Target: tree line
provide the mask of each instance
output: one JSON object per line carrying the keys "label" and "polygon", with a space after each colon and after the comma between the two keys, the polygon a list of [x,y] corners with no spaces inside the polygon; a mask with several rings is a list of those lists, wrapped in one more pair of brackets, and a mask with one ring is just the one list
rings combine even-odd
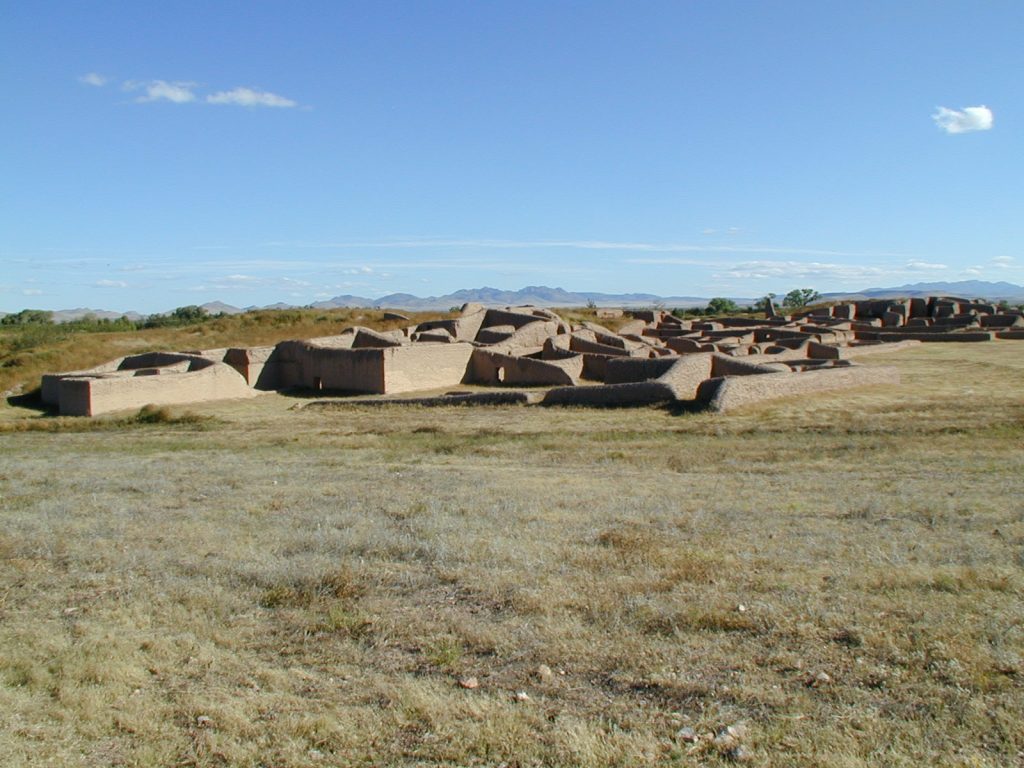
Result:
{"label": "tree line", "polygon": [[[177,308],[168,313],[148,316],[138,320],[133,320],[125,316],[118,318],[101,318],[89,313],[77,319],[59,323],[62,328],[69,331],[127,331],[154,328],[179,327],[198,323],[221,315],[212,315],[203,307],[192,305]],[[17,327],[57,325],[50,310],[25,309],[18,312],[0,317],[0,326]]]}
{"label": "tree line", "polygon": [[[722,297],[716,297],[711,299],[706,307],[679,309],[675,310],[673,314],[694,316],[711,315],[726,315],[730,314],[764,312],[767,307],[769,301],[775,302],[776,294],[770,293],[750,305],[745,307],[737,304],[734,300]],[[821,300],[821,296],[816,290],[809,288],[793,289],[783,297],[781,303],[783,307],[793,310],[797,310]]]}

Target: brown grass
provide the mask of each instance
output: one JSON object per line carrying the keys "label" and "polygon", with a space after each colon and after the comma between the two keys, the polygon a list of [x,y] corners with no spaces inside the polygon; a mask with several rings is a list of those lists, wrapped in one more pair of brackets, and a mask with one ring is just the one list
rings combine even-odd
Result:
{"label": "brown grass", "polygon": [[[1024,344],[925,345],[889,359],[904,370],[904,386],[781,401],[727,415],[669,413],[664,410],[347,408],[292,410],[298,401],[275,395],[193,408],[213,423],[119,424],[100,430],[0,433],[0,751],[8,765],[557,765],[727,765],[749,753],[752,764],[775,766],[1007,766],[1021,763],[1024,714],[1024,405],[1020,393]],[[720,732],[738,724],[745,753]]]}
{"label": "brown grass", "polygon": [[[411,321],[383,320],[383,310],[360,309],[261,311],[210,319],[196,325],[179,328],[159,328],[130,332],[58,334],[55,341],[51,332],[44,333],[40,344],[25,344],[26,329],[0,328],[0,394],[37,387],[41,374],[86,369],[125,355],[154,351],[172,350],[177,351],[268,345],[290,339],[301,339],[336,334],[348,326],[357,325],[386,330],[446,315],[442,313],[406,313]],[[51,330],[59,333],[59,326]]]}

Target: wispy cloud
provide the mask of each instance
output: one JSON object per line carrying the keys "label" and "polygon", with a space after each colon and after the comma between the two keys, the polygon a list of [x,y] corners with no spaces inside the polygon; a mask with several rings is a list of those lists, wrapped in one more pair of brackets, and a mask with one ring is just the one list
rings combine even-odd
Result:
{"label": "wispy cloud", "polygon": [[939,106],[932,117],[938,127],[950,134],[957,134],[969,132],[989,130],[993,127],[994,117],[992,110],[983,105],[978,106],[966,107],[959,110]]}
{"label": "wispy cloud", "polygon": [[1009,267],[1013,265],[1014,261],[1013,257],[1007,256],[998,256],[991,259],[991,263],[999,267]]}
{"label": "wispy cloud", "polygon": [[123,89],[129,91],[142,91],[141,95],[136,98],[137,102],[142,103],[158,101],[167,101],[177,104],[189,103],[195,101],[196,97],[194,90],[198,85],[192,82],[178,81],[153,80],[148,82],[126,81],[123,85]]}
{"label": "wispy cloud", "polygon": [[129,286],[127,282],[107,279],[100,279],[93,284],[97,287],[116,288],[128,288]]}
{"label": "wispy cloud", "polygon": [[88,85],[98,87],[102,87],[108,82],[108,78],[100,74],[93,72],[78,77],[79,82]]}
{"label": "wispy cloud", "polygon": [[27,288],[21,290],[22,295],[27,296],[35,296],[42,295],[43,291],[41,289]]}
{"label": "wispy cloud", "polygon": [[[248,87],[236,87],[232,89],[218,90],[205,96],[202,95],[203,88],[196,82],[180,80],[154,79],[152,80],[126,80],[120,85],[123,91],[136,93],[135,102],[140,103],[158,102],[162,101],[177,104],[185,104],[201,101],[206,104],[249,107],[292,108],[299,106],[295,100],[272,92]],[[106,84],[110,80],[102,75],[94,72],[79,76],[79,81],[85,84],[98,87]]]}
{"label": "wispy cloud", "polygon": [[938,263],[932,263],[916,260],[911,260],[906,263],[907,269],[917,271],[931,271],[944,270],[948,268],[947,265]]}
{"label": "wispy cloud", "polygon": [[262,91],[245,87],[238,87],[231,90],[217,92],[206,97],[207,103],[218,105],[231,105],[249,107],[290,108],[298,106],[296,101],[267,91]]}
{"label": "wispy cloud", "polygon": [[241,288],[273,287],[296,288],[303,288],[311,286],[310,282],[294,278],[279,276],[240,274],[235,274],[213,277],[209,281],[212,285],[220,287]]}
{"label": "wispy cloud", "polygon": [[829,280],[857,280],[877,277],[887,274],[889,270],[869,265],[847,265],[835,263],[763,260],[740,262],[725,270],[722,276],[740,280],[784,278],[797,279],[811,278]]}
{"label": "wispy cloud", "polygon": [[[908,258],[906,253],[845,251],[841,250],[763,245],[717,245],[686,243],[666,243],[627,241],[583,240],[527,240],[415,237],[390,239],[322,242],[286,241],[270,241],[264,246],[300,249],[426,249],[433,248],[486,250],[493,249],[537,250],[542,249],[558,249],[617,252],[681,253],[721,253],[869,258],[882,257]],[[656,264],[681,262],[649,259],[631,258],[626,263]]]}

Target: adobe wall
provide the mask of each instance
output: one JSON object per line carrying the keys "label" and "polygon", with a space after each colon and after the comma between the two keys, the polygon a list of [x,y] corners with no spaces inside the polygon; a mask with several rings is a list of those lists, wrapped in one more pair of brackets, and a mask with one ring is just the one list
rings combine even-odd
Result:
{"label": "adobe wall", "polygon": [[535,322],[542,321],[546,321],[550,319],[550,313],[541,316],[528,312],[520,312],[496,309],[486,309],[483,323],[483,327],[489,327],[499,325],[511,325],[518,329],[525,325]]}
{"label": "adobe wall", "polygon": [[416,332],[420,333],[438,329],[444,329],[454,338],[459,341],[472,341],[476,340],[487,315],[486,310],[479,310],[456,318],[427,321],[416,326]]}
{"label": "adobe wall", "polygon": [[250,387],[261,390],[275,390],[283,387],[279,359],[274,346],[247,348],[231,348],[226,351],[223,360],[242,375]]}
{"label": "adobe wall", "polygon": [[667,372],[679,358],[634,358],[618,357],[608,359],[604,380],[606,384],[613,384],[645,381],[657,378]]}
{"label": "adobe wall", "polygon": [[547,360],[507,355],[478,348],[473,350],[466,382],[492,386],[501,385],[577,385],[583,371],[583,355]]}
{"label": "adobe wall", "polygon": [[900,380],[899,370],[893,367],[859,366],[852,366],[799,373],[773,373],[753,376],[725,377],[709,379],[700,386],[696,399],[713,411],[725,411],[758,402],[791,396],[849,388],[898,384]]}
{"label": "adobe wall", "polygon": [[596,341],[591,341],[581,336],[579,332],[574,332],[570,338],[570,349],[575,352],[581,352],[592,353],[610,356],[630,356],[630,351],[622,347],[603,344]]}
{"label": "adobe wall", "polygon": [[711,370],[709,376],[713,377],[728,376],[747,376],[773,373],[783,370],[776,361],[764,361],[753,359],[760,356],[749,356],[742,358],[731,357],[720,353],[714,353],[711,357]]}
{"label": "adobe wall", "polygon": [[994,337],[993,332],[971,331],[953,333],[949,332],[926,332],[922,330],[906,331],[859,331],[854,332],[858,340],[878,340],[882,341],[914,339],[926,342],[976,342],[991,341]]}
{"label": "adobe wall", "polygon": [[373,348],[401,346],[410,342],[402,331],[378,332],[372,329],[359,327],[356,331],[351,344],[351,348]]}
{"label": "adobe wall", "polygon": [[[60,384],[60,413],[68,415],[94,416],[115,411],[140,408],[146,405],[174,405],[255,396],[244,380],[231,366],[220,363],[211,363],[205,367],[187,372],[167,372],[155,375],[115,375],[100,378],[78,377],[65,379]],[[153,369],[138,369],[140,373]]]}
{"label": "adobe wall", "polygon": [[676,400],[675,392],[671,386],[660,382],[650,381],[593,386],[560,387],[549,390],[542,401],[542,405],[617,406],[636,406]]}
{"label": "adobe wall", "polygon": [[[180,370],[185,371],[197,363],[208,364],[209,360],[197,355],[178,353],[152,352],[118,358],[89,369],[55,374],[44,374],[41,383],[42,387],[41,398],[45,404],[61,406],[61,382],[69,378],[80,377],[89,379],[106,375],[132,375],[123,373],[143,369],[150,369],[178,364]],[[87,405],[80,407],[87,409]]]}
{"label": "adobe wall", "polygon": [[677,399],[686,400],[692,400],[696,398],[700,384],[713,375],[714,353],[703,353],[672,359],[672,365],[654,381],[669,386]]}
{"label": "adobe wall", "polygon": [[714,347],[711,344],[700,341],[698,337],[676,337],[666,339],[665,342],[667,348],[681,355],[685,355],[707,351],[713,351]]}
{"label": "adobe wall", "polygon": [[330,348],[297,341],[280,342],[277,348],[280,359],[278,364],[281,388],[296,387],[318,390],[323,389],[381,394],[385,393],[384,353],[403,350],[407,348],[366,348],[362,349]]}
{"label": "adobe wall", "polygon": [[73,373],[64,373],[62,374],[44,374],[41,379],[41,398],[42,402],[48,405],[55,406],[59,404],[60,398],[60,382],[69,376],[76,375]]}
{"label": "adobe wall", "polygon": [[808,346],[808,356],[813,359],[836,360],[845,360],[872,354],[890,353],[921,345],[922,341],[915,339],[906,339],[899,341],[855,344],[851,346],[838,347],[820,344],[813,342]]}
{"label": "adobe wall", "polygon": [[502,345],[505,350],[513,350],[518,348],[535,349],[541,350],[547,339],[558,334],[562,328],[562,324],[555,321],[538,319],[535,318],[533,322],[518,326],[515,331]]}
{"label": "adobe wall", "polygon": [[382,353],[383,375],[383,393],[397,393],[454,386],[463,382],[467,374],[474,348],[470,343],[424,344],[378,350]]}
{"label": "adobe wall", "polygon": [[82,416],[90,416],[95,415],[92,410],[91,389],[95,379],[85,378],[56,378],[54,399],[51,404],[58,406],[58,411],[61,415]]}

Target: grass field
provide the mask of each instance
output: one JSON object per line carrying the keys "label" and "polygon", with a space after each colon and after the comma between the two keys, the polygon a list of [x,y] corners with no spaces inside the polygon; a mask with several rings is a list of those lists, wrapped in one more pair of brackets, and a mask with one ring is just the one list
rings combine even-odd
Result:
{"label": "grass field", "polygon": [[269,394],[249,401],[204,405],[188,418],[97,420],[47,418],[5,407],[0,415],[0,754],[5,765],[128,766],[541,765],[1010,766],[1024,760],[1024,342],[930,345],[865,362],[900,366],[902,386],[781,401],[723,415],[632,409],[301,407],[310,401]]}

